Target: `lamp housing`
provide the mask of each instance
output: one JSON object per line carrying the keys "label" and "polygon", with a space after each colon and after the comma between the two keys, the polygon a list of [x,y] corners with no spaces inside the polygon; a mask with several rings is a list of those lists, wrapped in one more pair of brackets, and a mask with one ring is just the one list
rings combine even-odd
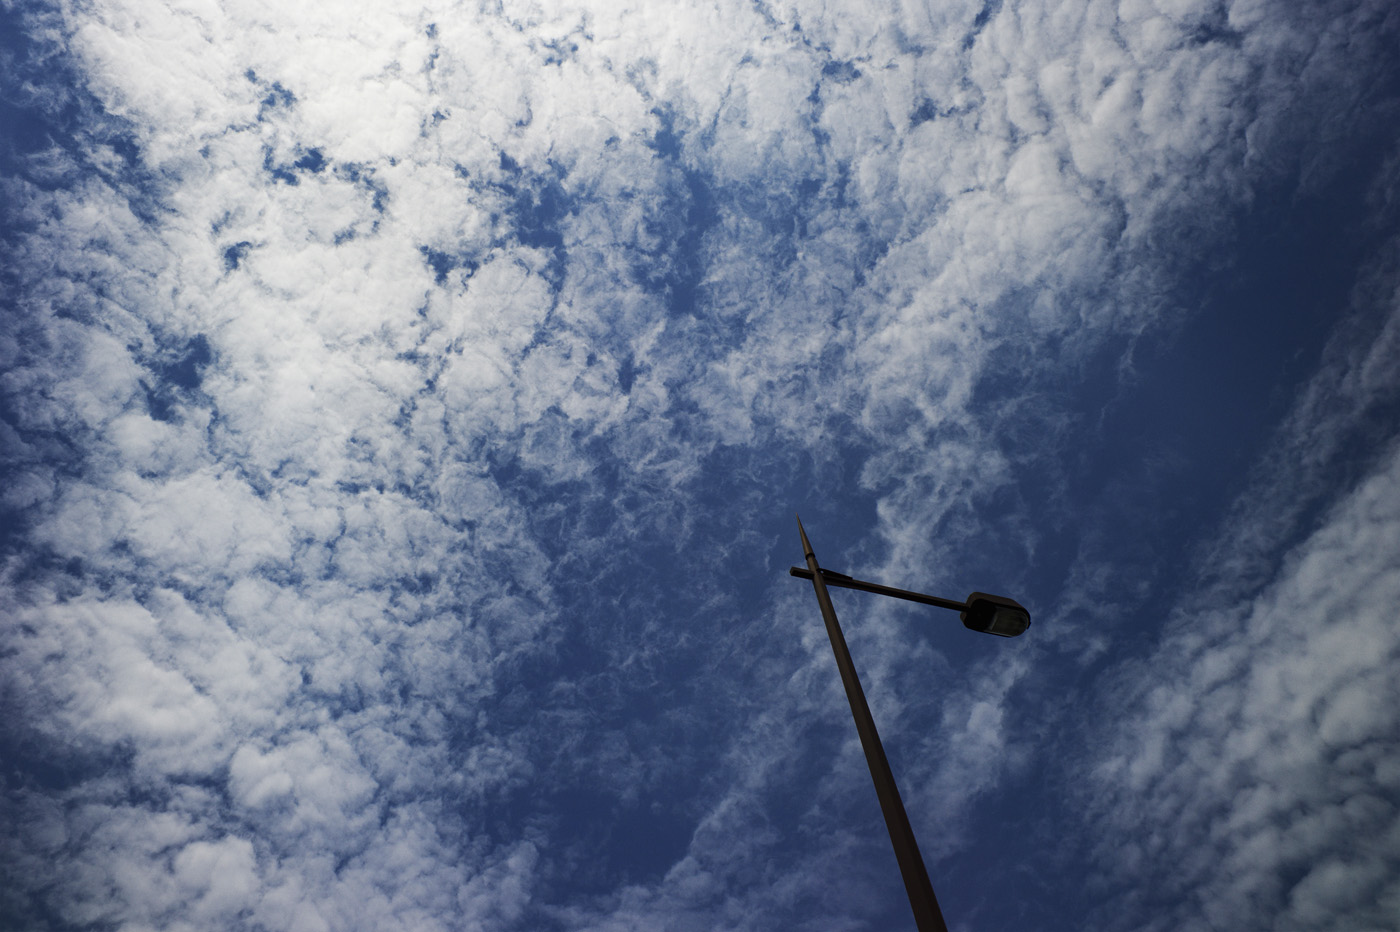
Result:
{"label": "lamp housing", "polygon": [[1030,625],[1030,614],[1024,606],[1010,598],[974,591],[966,600],[966,609],[960,612],[960,617],[966,628],[981,632],[1006,637],[1014,637],[1023,633]]}

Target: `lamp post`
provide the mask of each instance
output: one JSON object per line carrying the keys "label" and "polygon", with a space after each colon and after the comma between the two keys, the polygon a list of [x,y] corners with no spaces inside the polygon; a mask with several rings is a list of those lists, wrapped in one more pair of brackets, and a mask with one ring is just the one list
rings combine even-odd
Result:
{"label": "lamp post", "polygon": [[807,568],[791,567],[790,575],[811,579],[834,653],[919,932],[948,932],[930,881],[827,589],[828,585],[876,593],[959,611],[966,628],[1011,638],[1023,632],[1031,624],[1028,611],[1012,599],[974,591],[964,603],[860,580],[820,568],[799,517],[798,522]]}

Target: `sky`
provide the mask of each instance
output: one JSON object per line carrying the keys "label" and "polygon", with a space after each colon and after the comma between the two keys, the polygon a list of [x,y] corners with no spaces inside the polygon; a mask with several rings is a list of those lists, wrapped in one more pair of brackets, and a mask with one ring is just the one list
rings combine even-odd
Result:
{"label": "sky", "polygon": [[995,591],[1026,604],[1034,623],[1013,641],[964,630],[953,613],[839,589],[833,598],[951,930],[1382,930],[1400,915],[1400,98],[1400,9],[1387,0],[990,0],[923,2],[358,2],[3,0],[0,30],[0,930],[342,931],[907,930],[914,925],[810,584],[787,574],[801,560],[798,513],[825,568],[950,598]]}

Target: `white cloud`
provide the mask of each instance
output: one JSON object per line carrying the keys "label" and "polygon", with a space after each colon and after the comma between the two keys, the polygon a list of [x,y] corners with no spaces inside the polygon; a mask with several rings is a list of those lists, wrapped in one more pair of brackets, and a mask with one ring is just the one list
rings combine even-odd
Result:
{"label": "white cloud", "polygon": [[[1183,599],[1167,635],[1145,661],[1128,665],[1098,699],[1121,711],[1121,721],[1103,724],[1085,767],[1091,769],[1084,806],[1094,815],[1102,870],[1117,893],[1101,919],[1111,928],[1151,928],[1154,924],[1304,929],[1384,927],[1400,894],[1391,869],[1400,835],[1394,798],[1400,766],[1395,680],[1400,647],[1391,618],[1400,590],[1400,561],[1392,544],[1400,524],[1400,456],[1392,443],[1368,452],[1355,438],[1375,435],[1375,423],[1400,387],[1392,350],[1396,325],[1392,239],[1362,272],[1354,309],[1323,353],[1323,366],[1301,393],[1246,490],[1199,559],[1200,591]],[[1371,471],[1336,502],[1332,477],[1358,454]],[[1150,903],[1130,890],[1150,874],[1163,899]],[[1326,506],[1311,528],[1302,516]]]}
{"label": "white cloud", "polygon": [[232,918],[252,905],[259,886],[255,871],[253,846],[245,839],[227,837],[215,842],[195,842],[185,846],[175,858],[172,865],[176,882],[182,887],[180,898],[192,902],[191,917],[196,922],[190,924],[216,922]]}

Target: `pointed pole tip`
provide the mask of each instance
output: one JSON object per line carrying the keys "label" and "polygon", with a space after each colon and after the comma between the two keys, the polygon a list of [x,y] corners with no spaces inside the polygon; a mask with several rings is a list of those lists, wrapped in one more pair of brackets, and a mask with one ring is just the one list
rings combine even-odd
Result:
{"label": "pointed pole tip", "polygon": [[799,531],[804,551],[804,557],[812,557],[814,554],[810,543],[804,529],[799,514],[796,519],[799,526]]}

